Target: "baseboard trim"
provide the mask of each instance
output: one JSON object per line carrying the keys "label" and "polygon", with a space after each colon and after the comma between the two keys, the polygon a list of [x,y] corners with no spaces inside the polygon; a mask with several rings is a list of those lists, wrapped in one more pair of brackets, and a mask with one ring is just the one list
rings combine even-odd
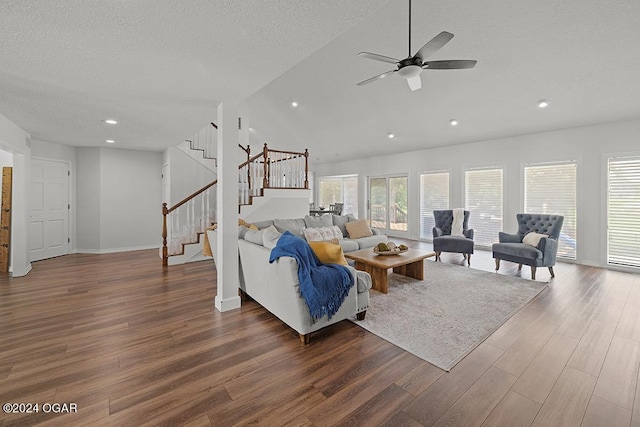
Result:
{"label": "baseboard trim", "polygon": [[74,252],[77,253],[100,254],[116,253],[121,252],[126,252],[142,250],[154,249],[158,249],[161,247],[157,245],[145,245],[143,246],[128,247],[118,248],[96,249],[86,249],[76,248]]}

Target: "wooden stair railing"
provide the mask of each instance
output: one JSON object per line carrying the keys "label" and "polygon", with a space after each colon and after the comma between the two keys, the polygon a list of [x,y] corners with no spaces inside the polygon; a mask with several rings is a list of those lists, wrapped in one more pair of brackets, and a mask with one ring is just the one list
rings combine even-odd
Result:
{"label": "wooden stair railing", "polygon": [[[250,205],[254,196],[263,196],[265,188],[280,189],[309,189],[308,174],[308,158],[309,154],[307,149],[303,152],[284,151],[269,149],[265,142],[262,152],[250,157],[250,147],[239,146],[247,153],[247,159],[238,166],[239,174],[239,195],[238,199],[239,205]],[[168,266],[168,259],[170,255],[176,255],[184,253],[184,243],[182,243],[182,249],[179,253],[169,254],[169,249],[167,245],[168,230],[167,223],[167,216],[186,204],[192,203],[196,197],[204,194],[218,182],[216,179],[170,207],[166,203],[162,203],[162,266]],[[209,211],[205,206],[209,202],[203,199],[201,207],[203,214],[202,222],[209,222],[206,217]],[[205,223],[200,233],[205,232],[206,227],[211,224]],[[195,217],[193,205],[190,215]]]}

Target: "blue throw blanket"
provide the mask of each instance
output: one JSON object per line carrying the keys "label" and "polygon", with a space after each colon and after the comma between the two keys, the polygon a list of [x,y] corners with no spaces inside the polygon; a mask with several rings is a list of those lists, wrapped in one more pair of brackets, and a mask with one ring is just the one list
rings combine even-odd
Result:
{"label": "blue throw blanket", "polygon": [[300,292],[309,308],[310,314],[314,321],[320,319],[327,313],[329,320],[338,311],[354,282],[352,275],[347,267],[335,264],[322,264],[305,240],[286,231],[279,239],[271,252],[269,262],[272,263],[283,255],[296,259],[298,266],[298,275],[300,286]]}

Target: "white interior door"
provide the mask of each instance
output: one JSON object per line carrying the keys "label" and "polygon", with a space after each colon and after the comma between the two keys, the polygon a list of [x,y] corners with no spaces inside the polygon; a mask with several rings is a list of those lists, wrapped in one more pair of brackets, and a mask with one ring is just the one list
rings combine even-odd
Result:
{"label": "white interior door", "polygon": [[30,207],[30,260],[34,261],[69,254],[69,168],[68,163],[41,159],[32,159],[31,166]]}

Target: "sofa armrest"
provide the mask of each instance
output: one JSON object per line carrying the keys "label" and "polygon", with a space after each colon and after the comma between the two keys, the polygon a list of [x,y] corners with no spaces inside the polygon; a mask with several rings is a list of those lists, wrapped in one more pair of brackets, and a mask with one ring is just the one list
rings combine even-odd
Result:
{"label": "sofa armrest", "polygon": [[372,234],[374,235],[378,235],[382,234],[381,230],[373,228],[371,228]]}
{"label": "sofa armrest", "polygon": [[472,229],[468,229],[464,234],[466,238],[473,240],[474,238],[474,230]]}
{"label": "sofa armrest", "polygon": [[444,234],[443,233],[442,229],[438,228],[439,227],[434,227],[432,231],[433,231],[433,238],[440,237]]}
{"label": "sofa armrest", "polygon": [[502,243],[522,243],[522,242],[518,234],[508,234],[510,233],[499,232],[499,242]]}

